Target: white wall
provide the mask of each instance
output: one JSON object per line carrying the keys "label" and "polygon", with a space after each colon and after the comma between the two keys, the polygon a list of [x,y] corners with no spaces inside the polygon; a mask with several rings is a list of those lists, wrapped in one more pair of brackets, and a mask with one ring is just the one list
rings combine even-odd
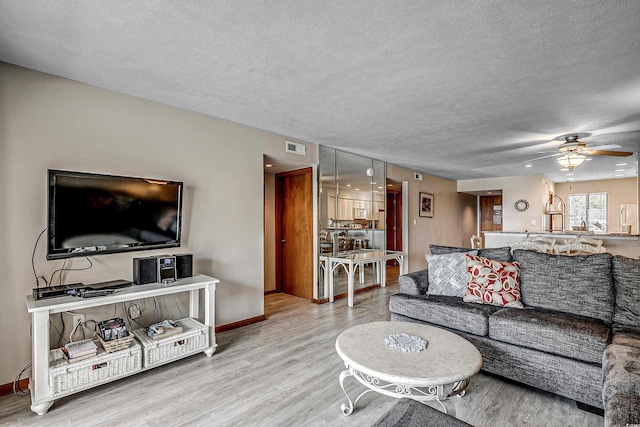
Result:
{"label": "white wall", "polygon": [[[470,192],[498,190],[502,190],[503,216],[503,231],[522,232],[526,230],[531,232],[542,231],[544,224],[545,203],[548,199],[549,191],[554,191],[554,183],[541,175],[529,175],[512,177],[465,180],[457,181],[457,190],[461,192]],[[519,198],[529,201],[529,208],[524,212],[515,211],[514,204]]]}
{"label": "white wall", "polygon": [[[458,193],[456,181],[429,175],[423,173],[423,181],[417,181],[413,179],[414,171],[387,163],[387,178],[397,181],[408,181],[408,224],[404,224],[409,236],[409,252],[406,259],[408,272],[415,271],[426,268],[425,254],[430,253],[428,244],[435,244],[470,247],[470,236],[475,233],[476,223],[476,197],[464,194]],[[426,192],[434,194],[434,218],[419,217],[419,192]]]}
{"label": "white wall", "polygon": [[[0,384],[9,383],[31,359],[30,320],[26,311],[25,297],[36,284],[31,268],[31,256],[36,238],[46,225],[47,175],[48,168],[171,179],[185,182],[183,245],[180,249],[95,256],[93,269],[67,273],[65,281],[90,283],[118,278],[132,279],[132,257],[171,252],[190,252],[194,254],[194,271],[219,278],[221,282],[217,292],[216,324],[226,324],[262,315],[264,287],[263,198],[263,153],[317,164],[317,145],[308,145],[306,158],[284,153],[284,136],[263,131],[6,64],[0,63],[0,223],[0,269],[3,278],[0,303],[1,341],[5,343],[0,349]],[[45,261],[45,245],[42,239],[35,253],[36,272],[48,277],[63,261]],[[72,267],[82,267],[87,262],[81,258],[66,264]],[[164,304],[168,309],[178,305],[173,299]],[[113,311],[98,316],[112,317]]]}

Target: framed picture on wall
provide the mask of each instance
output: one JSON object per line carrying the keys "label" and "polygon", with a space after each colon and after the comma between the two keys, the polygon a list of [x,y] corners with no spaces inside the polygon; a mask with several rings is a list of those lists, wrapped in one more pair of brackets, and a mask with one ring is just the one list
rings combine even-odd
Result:
{"label": "framed picture on wall", "polygon": [[434,195],[429,193],[419,192],[419,216],[424,217],[433,218],[434,200]]}

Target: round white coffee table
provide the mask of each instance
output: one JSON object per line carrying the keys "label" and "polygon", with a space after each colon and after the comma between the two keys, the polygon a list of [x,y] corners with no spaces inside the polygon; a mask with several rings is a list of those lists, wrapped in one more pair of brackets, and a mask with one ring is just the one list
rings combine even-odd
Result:
{"label": "round white coffee table", "polygon": [[[404,322],[381,321],[357,325],[342,332],[336,340],[336,351],[343,360],[347,369],[341,372],[339,379],[341,387],[348,400],[348,405],[342,404],[343,415],[350,415],[361,397],[370,391],[374,391],[397,398],[407,397],[421,402],[434,400],[439,402],[445,412],[455,416],[455,408],[447,400],[452,394],[462,396],[469,382],[469,378],[479,372],[482,365],[481,353],[467,340],[455,334],[442,329],[426,325]],[[352,376],[368,388],[352,401],[344,387],[345,378]],[[400,343],[395,347],[414,348],[412,352],[390,347],[384,340],[393,335],[395,339],[390,340]],[[412,338],[417,337],[427,342],[425,350],[419,350],[422,340]]]}

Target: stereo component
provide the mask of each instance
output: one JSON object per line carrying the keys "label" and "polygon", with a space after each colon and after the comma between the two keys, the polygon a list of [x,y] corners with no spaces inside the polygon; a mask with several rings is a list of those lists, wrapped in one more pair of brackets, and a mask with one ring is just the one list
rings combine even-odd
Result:
{"label": "stereo component", "polygon": [[175,254],[176,262],[176,278],[180,279],[194,276],[193,275],[193,254]]}
{"label": "stereo component", "polygon": [[170,283],[176,281],[176,257],[169,255],[163,255],[157,257],[157,281],[161,283]]}
{"label": "stereo component", "polygon": [[157,277],[157,257],[151,257],[133,258],[133,282],[137,285],[141,285],[150,283],[154,283],[158,282]]}
{"label": "stereo component", "polygon": [[151,283],[169,283],[179,279],[193,277],[193,255],[184,253],[175,255],[165,255],[135,258],[133,260],[133,282],[137,285],[141,285]]}

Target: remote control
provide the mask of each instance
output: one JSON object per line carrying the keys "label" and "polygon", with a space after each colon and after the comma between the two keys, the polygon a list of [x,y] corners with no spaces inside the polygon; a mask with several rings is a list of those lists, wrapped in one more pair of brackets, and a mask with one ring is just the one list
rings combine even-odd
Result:
{"label": "remote control", "polygon": [[83,298],[87,298],[103,296],[107,295],[114,292],[114,289],[98,289],[96,290],[92,289],[88,289],[78,294]]}

